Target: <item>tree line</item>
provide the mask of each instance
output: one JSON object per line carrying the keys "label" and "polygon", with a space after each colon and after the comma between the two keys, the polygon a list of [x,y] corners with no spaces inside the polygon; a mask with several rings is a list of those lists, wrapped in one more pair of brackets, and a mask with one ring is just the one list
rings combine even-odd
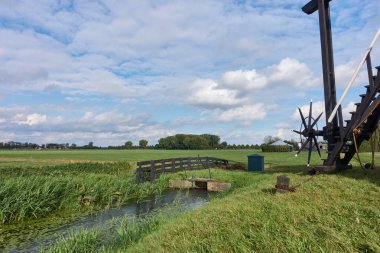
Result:
{"label": "tree line", "polygon": [[[157,144],[151,146],[148,141],[144,139],[139,140],[137,144],[135,144],[131,141],[127,141],[120,145],[104,147],[95,146],[93,142],[88,142],[90,143],[81,146],[74,143],[71,144],[67,143],[48,143],[40,145],[35,143],[10,141],[8,142],[0,142],[0,149],[157,149],[180,150],[218,149],[259,149],[266,145],[269,145],[280,139],[269,135],[264,137],[263,144],[229,144],[225,141],[221,142],[221,138],[217,135],[209,134],[203,134],[199,135],[191,134],[177,134],[177,135],[160,138]],[[360,148],[360,152],[371,152],[371,140],[374,141],[375,147],[375,151],[380,151],[380,128],[378,128],[372,137],[370,141],[364,141]],[[293,140],[288,141],[284,140],[285,143],[293,146],[293,150],[298,150],[298,143]]]}
{"label": "tree line", "polygon": [[102,147],[97,147],[93,145],[93,142],[90,142],[87,144],[80,146],[74,143],[70,144],[71,143],[49,143],[38,145],[40,144],[25,142],[20,142],[11,141],[7,142],[0,142],[0,149],[97,149]]}
{"label": "tree line", "polygon": [[83,149],[149,149],[188,150],[211,149],[260,149],[259,145],[228,144],[225,140],[221,142],[221,138],[217,135],[209,134],[203,134],[199,135],[191,134],[177,134],[177,135],[160,138],[157,144],[150,146],[148,141],[144,139],[139,140],[137,144],[135,144],[131,141],[125,141],[122,145],[118,145],[105,147],[95,146],[93,142],[81,146],[74,143],[49,143],[40,145],[38,144],[26,142],[16,142],[12,141],[4,143],[5,142],[0,142],[0,149],[45,149],[54,150]]}

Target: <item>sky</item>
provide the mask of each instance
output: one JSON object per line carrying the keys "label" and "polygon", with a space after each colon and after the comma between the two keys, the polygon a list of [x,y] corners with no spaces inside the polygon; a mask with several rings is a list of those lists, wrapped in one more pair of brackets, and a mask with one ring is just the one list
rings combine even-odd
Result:
{"label": "sky", "polygon": [[[312,99],[314,116],[324,111],[322,73],[318,19],[317,13],[307,15],[300,11],[306,0],[204,0],[200,1],[170,0],[100,0],[42,0],[36,1],[0,0],[0,142],[15,141],[39,143],[75,143],[81,145],[91,142],[98,146],[120,145],[129,140],[137,144],[140,139],[147,139],[150,144],[156,144],[159,138],[180,133],[193,134],[209,133],[218,135],[230,144],[261,144],[266,135],[298,140],[299,136],[290,130],[301,128],[297,105],[307,112],[309,103]],[[335,66],[338,99],[350,79],[356,66],[380,25],[380,0],[335,0],[330,2],[331,10]],[[344,114],[347,119],[368,82],[364,68],[342,105]],[[374,67],[380,65],[380,42],[371,53]],[[319,129],[325,125],[325,117],[318,124]]]}

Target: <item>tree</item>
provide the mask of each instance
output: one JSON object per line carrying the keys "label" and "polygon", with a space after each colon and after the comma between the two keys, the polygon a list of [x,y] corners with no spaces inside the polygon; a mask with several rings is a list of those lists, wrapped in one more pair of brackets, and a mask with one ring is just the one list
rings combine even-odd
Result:
{"label": "tree", "polygon": [[220,138],[219,136],[210,134],[202,134],[201,137],[203,137],[207,140],[209,148],[213,149],[218,147],[219,146]]}
{"label": "tree", "polygon": [[214,149],[220,146],[219,145],[220,137],[215,135],[205,134],[201,135],[187,134],[178,134],[174,136],[169,136],[164,138],[160,138],[156,147],[156,148],[172,150],[175,149],[189,149],[193,150],[198,149]]}
{"label": "tree", "polygon": [[222,149],[226,149],[228,145],[229,144],[225,141],[223,141],[220,145],[220,146]]}
{"label": "tree", "polygon": [[140,149],[141,148],[146,148],[147,144],[148,146],[148,141],[144,139],[141,139],[139,142]]}
{"label": "tree", "polygon": [[284,140],[284,142],[292,146],[293,150],[298,150],[299,148],[298,144],[295,140],[291,139],[290,141]]}
{"label": "tree", "polygon": [[126,149],[130,149],[134,146],[133,145],[132,141],[128,141],[124,143],[126,144],[124,145]]}
{"label": "tree", "polygon": [[263,142],[264,140],[264,144],[269,145],[281,139],[278,137],[274,137],[270,135],[266,135],[268,136],[265,136]]}

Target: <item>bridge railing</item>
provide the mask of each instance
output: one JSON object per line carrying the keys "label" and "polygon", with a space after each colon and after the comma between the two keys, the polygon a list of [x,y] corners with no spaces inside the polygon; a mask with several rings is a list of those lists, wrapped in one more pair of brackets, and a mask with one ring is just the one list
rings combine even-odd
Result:
{"label": "bridge railing", "polygon": [[169,173],[173,173],[183,171],[189,171],[207,169],[219,164],[227,164],[230,162],[227,160],[218,158],[210,157],[188,157],[184,158],[175,158],[137,162],[136,179],[136,183],[142,183],[148,181],[153,181],[162,174]]}

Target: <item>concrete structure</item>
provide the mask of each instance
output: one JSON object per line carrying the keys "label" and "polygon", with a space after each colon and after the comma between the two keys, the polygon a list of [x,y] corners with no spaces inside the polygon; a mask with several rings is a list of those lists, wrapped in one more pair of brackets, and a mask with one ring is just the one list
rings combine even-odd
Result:
{"label": "concrete structure", "polygon": [[196,188],[200,189],[204,189],[208,191],[214,191],[218,192],[226,190],[231,188],[231,184],[229,183],[219,182],[212,179],[204,178],[189,178],[185,180],[169,180],[169,188],[185,189]]}

